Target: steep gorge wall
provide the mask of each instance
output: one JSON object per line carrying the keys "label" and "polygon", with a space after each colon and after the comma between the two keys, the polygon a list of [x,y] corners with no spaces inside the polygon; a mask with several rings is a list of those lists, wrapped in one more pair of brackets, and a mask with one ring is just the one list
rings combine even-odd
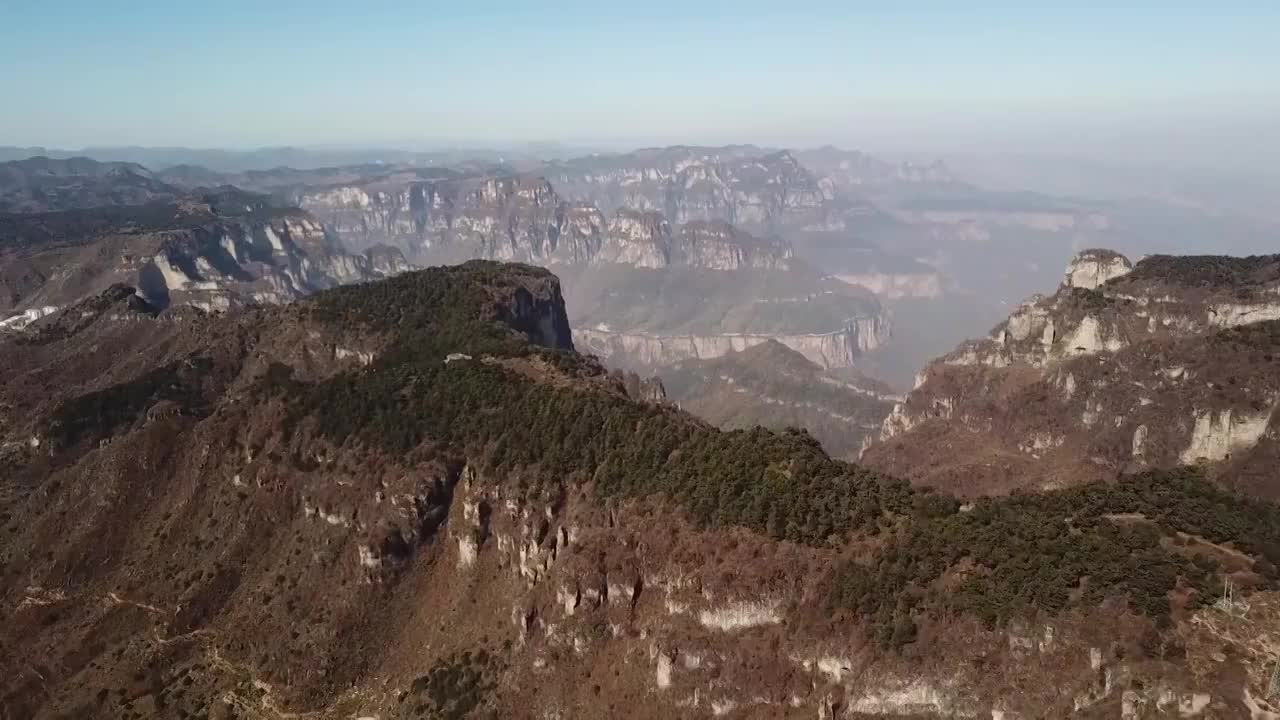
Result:
{"label": "steep gorge wall", "polygon": [[718,358],[732,352],[740,352],[772,339],[792,349],[823,368],[853,367],[858,356],[881,345],[888,338],[890,331],[888,319],[881,315],[867,318],[850,318],[842,329],[826,333],[798,334],[755,334],[745,333],[694,335],[670,335],[618,332],[596,328],[574,328],[574,336],[582,349],[603,358],[649,366],[666,365],[686,360]]}
{"label": "steep gorge wall", "polygon": [[298,203],[331,226],[343,239],[357,248],[375,242],[393,244],[414,259],[439,255],[548,264],[618,263],[637,267],[658,268],[676,265],[729,271],[752,267],[786,268],[792,252],[786,243],[758,239],[718,218],[676,223],[675,230],[661,211],[645,207],[617,207],[608,217],[589,201],[565,201],[545,178],[528,175],[416,182],[388,187],[347,186],[299,193]]}
{"label": "steep gorge wall", "polygon": [[566,197],[588,202],[611,211],[619,208],[660,212],[677,224],[701,221],[719,221],[754,230],[775,231],[783,227],[809,222],[834,200],[833,189],[802,167],[788,151],[767,153],[751,148],[682,148],[676,147],[612,156],[590,157],[554,164],[545,169],[549,178]]}
{"label": "steep gorge wall", "polygon": [[[1239,259],[1155,257],[1134,265],[1115,253],[1088,250],[1069,267],[1063,287],[1054,296],[1029,300],[984,339],[971,341],[931,364],[918,378],[916,387],[886,420],[878,442],[868,445],[862,457],[870,465],[928,483],[977,493],[1068,484],[1145,468],[1209,462],[1219,465],[1223,480],[1265,496],[1280,496],[1280,488],[1265,470],[1280,440],[1275,411],[1280,399],[1280,369],[1273,360],[1280,324],[1270,319],[1280,307],[1280,256]],[[921,447],[947,448],[948,463],[930,461]],[[989,468],[982,482],[975,482],[978,466]],[[1235,322],[1231,318],[1261,318],[1256,322]],[[1224,279],[1223,265],[1238,273]]]}

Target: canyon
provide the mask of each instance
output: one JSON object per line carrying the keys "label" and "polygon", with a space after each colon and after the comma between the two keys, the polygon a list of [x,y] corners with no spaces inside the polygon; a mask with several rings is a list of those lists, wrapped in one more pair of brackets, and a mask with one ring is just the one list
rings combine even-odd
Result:
{"label": "canyon", "polygon": [[[625,365],[656,366],[691,358],[711,358],[774,338],[826,367],[851,367],[861,353],[880,345],[888,335],[889,323],[870,292],[846,304],[846,312],[820,327],[759,322],[752,295],[768,295],[768,288],[785,284],[801,295],[818,292],[823,278],[797,261],[790,243],[775,232],[778,226],[830,199],[790,155],[783,153],[754,158],[699,154],[693,150],[676,149],[629,158],[567,162],[543,168],[544,174],[413,181],[388,187],[387,180],[298,192],[292,199],[335,229],[347,244],[385,243],[402,249],[409,258],[422,262],[485,258],[545,264],[559,272],[581,313],[571,318],[581,342],[593,352]],[[708,276],[722,273],[749,287],[735,290],[739,306],[732,307],[720,296],[711,300],[725,307],[723,316],[687,329],[682,305],[695,288],[726,284]],[[653,310],[642,322],[626,316],[636,304]],[[612,297],[594,301],[604,291]]]}

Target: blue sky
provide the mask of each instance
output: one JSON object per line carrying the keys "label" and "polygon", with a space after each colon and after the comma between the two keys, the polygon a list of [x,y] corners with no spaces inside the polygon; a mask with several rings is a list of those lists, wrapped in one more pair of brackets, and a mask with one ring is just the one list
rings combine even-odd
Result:
{"label": "blue sky", "polygon": [[722,2],[361,2],[264,0],[257,2],[80,2],[0,0],[0,143],[58,147],[122,144],[244,147],[283,144],[399,145],[547,140],[610,144],[749,141],[795,145],[829,141],[852,146],[945,149],[1153,141],[1192,146],[1231,134],[1269,142],[1280,114],[1280,2],[1152,3],[1109,8],[1099,4],[847,2]]}

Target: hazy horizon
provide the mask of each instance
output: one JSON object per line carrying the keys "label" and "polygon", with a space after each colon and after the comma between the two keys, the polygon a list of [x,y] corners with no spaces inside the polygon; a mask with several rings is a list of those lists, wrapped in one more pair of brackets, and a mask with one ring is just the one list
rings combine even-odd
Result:
{"label": "hazy horizon", "polygon": [[746,143],[791,147],[831,144],[877,152],[1038,153],[1260,169],[1280,160],[1280,94],[1272,88],[1280,62],[1280,9],[1223,2],[1210,17],[1192,8],[1056,9],[977,6],[960,10],[928,2],[889,9],[861,3],[811,3],[798,10],[745,1],[730,13],[666,0],[630,10],[571,1],[535,7],[493,2],[457,7],[434,2],[416,6],[223,2],[200,8],[139,1],[105,15],[80,2],[28,4],[13,9],[0,37],[0,91],[11,110],[0,116],[0,145],[66,148],[134,146],[243,149],[269,147],[419,148],[556,142],[607,150],[649,145]]}

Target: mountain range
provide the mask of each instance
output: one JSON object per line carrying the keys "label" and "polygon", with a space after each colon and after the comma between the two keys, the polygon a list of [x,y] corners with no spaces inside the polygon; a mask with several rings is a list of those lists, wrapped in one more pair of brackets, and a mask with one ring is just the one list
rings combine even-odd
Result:
{"label": "mountain range", "polygon": [[[1223,488],[1214,468],[1157,463],[1121,477],[968,501],[832,458],[805,431],[718,430],[576,352],[559,282],[547,270],[474,260],[319,292],[293,303],[207,313],[178,304],[162,310],[121,284],[0,339],[9,368],[0,387],[3,493],[3,707],[20,717],[411,717],[874,717],[1251,716],[1267,712],[1280,582],[1280,507]],[[1253,261],[1208,272],[1203,261],[1176,268],[1165,278],[1214,291],[1196,278],[1266,279]],[[1071,278],[1097,282],[1126,264],[1109,255]],[[1165,276],[1160,260],[1102,284]],[[1123,366],[1125,354],[1103,343],[1097,359]],[[786,353],[771,343],[753,352]]]}
{"label": "mountain range", "polygon": [[[38,158],[0,166],[0,310],[0,603],[0,718],[851,717],[1271,717],[1280,712],[1280,507],[1276,503],[1280,256],[1152,255],[1137,259],[1100,247],[1076,252],[1055,291],[1019,302],[986,336],[964,341],[928,364],[904,396],[860,370],[890,343],[891,311],[957,302],[956,287],[931,264],[885,247],[1006,247],[995,239],[1019,226],[1047,243],[1109,227],[1113,216],[1061,199],[980,192],[935,165],[893,165],[835,149],[795,154],[741,147],[676,148],[545,162],[529,169],[355,166],[237,174]],[[900,291],[932,269],[931,292]]]}

